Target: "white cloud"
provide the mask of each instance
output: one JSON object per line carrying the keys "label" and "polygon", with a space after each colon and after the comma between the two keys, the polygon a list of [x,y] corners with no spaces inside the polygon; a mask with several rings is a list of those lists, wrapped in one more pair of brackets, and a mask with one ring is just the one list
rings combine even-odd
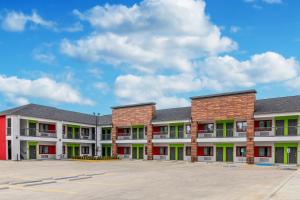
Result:
{"label": "white cloud", "polygon": [[236,26],[231,26],[230,28],[230,32],[235,33],[239,32],[241,29],[240,27]]}
{"label": "white cloud", "polygon": [[55,23],[51,21],[44,20],[42,17],[37,14],[37,12],[33,11],[31,15],[27,15],[22,12],[10,11],[8,12],[7,12],[2,21],[2,28],[7,31],[18,32],[24,31],[26,27],[27,24],[37,25],[42,26],[46,28],[53,28],[55,25]]}
{"label": "white cloud", "polygon": [[200,75],[202,79],[204,87],[221,90],[228,88],[243,87],[253,87],[257,84],[263,84],[286,81],[294,78],[297,76],[299,69],[299,65],[295,58],[286,58],[279,54],[274,52],[265,52],[265,53],[253,55],[249,60],[240,61],[235,58],[230,56],[210,57],[201,62],[199,67]]}
{"label": "white cloud", "polygon": [[281,0],[261,0],[264,2],[270,4],[281,4],[284,2]]}
{"label": "white cloud", "polygon": [[40,98],[46,100],[62,103],[68,103],[88,105],[93,105],[94,103],[92,100],[82,97],[80,93],[69,85],[65,83],[60,82],[56,82],[56,81],[46,77],[39,78],[34,80],[24,79],[19,78],[14,76],[10,77],[5,76],[0,74],[0,92],[4,94],[7,98],[17,104],[25,104],[29,102],[27,98]]}
{"label": "white cloud", "polygon": [[71,57],[93,62],[104,62],[116,65],[124,64],[130,66],[143,72],[153,72],[163,69],[174,69],[183,72],[187,72],[192,70],[192,65],[190,60],[208,55],[212,55],[237,49],[237,44],[229,38],[222,35],[219,28],[211,22],[205,11],[205,3],[201,0],[159,0],[155,1],[151,0],[144,0],[140,4],[136,4],[131,7],[127,7],[122,5],[114,5],[96,6],[84,12],[76,10],[72,11],[82,20],[86,20],[95,28],[95,32],[88,36],[75,41],[63,40],[61,44],[61,49],[63,53]]}
{"label": "white cloud", "polygon": [[33,55],[33,59],[39,61],[43,63],[49,64],[53,64],[54,63],[56,58],[55,57],[52,53],[41,53],[35,52]]}
{"label": "white cloud", "polygon": [[98,90],[100,90],[103,94],[107,93],[110,89],[110,87],[107,83],[103,82],[98,82],[94,84],[94,87]]}
{"label": "white cloud", "polygon": [[79,22],[77,22],[72,25],[68,27],[61,29],[64,31],[72,33],[75,32],[79,32],[83,31],[83,25]]}
{"label": "white cloud", "polygon": [[176,97],[176,94],[183,94],[188,92],[195,91],[201,89],[202,85],[200,80],[195,78],[190,75],[179,75],[167,76],[163,75],[155,76],[148,75],[144,76],[139,76],[130,74],[128,75],[122,75],[117,78],[115,84],[115,95],[119,98],[121,102],[134,103],[146,102],[153,101],[157,102],[158,107],[163,108],[168,107],[189,106],[189,101],[184,98],[180,98]]}

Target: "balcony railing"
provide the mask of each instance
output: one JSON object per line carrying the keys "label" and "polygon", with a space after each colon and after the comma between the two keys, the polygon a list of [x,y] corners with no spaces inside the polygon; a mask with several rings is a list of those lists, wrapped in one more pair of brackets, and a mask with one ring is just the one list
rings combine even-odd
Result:
{"label": "balcony railing", "polygon": [[234,131],[234,129],[232,128],[228,129],[225,129],[227,130],[221,129],[216,129],[216,130],[212,132],[211,130],[198,130],[198,138],[225,138],[242,137],[246,137],[247,133],[245,130],[239,131]]}
{"label": "balcony railing", "polygon": [[255,128],[254,132],[256,137],[268,137],[285,136],[300,136],[300,127],[294,126],[290,126],[286,127],[269,127]]}
{"label": "balcony railing", "polygon": [[177,133],[170,133],[170,135],[169,135],[166,133],[161,134],[157,134],[157,133],[153,135],[153,139],[189,139],[191,138],[191,134],[187,134],[181,133],[179,131],[178,136],[178,138],[176,134]]}
{"label": "balcony railing", "polygon": [[65,139],[69,139],[82,140],[94,140],[91,135],[86,135],[74,134],[76,135],[70,134],[63,134],[63,138]]}
{"label": "balcony railing", "polygon": [[57,137],[56,132],[57,131],[49,131],[51,130],[45,131],[40,131],[39,129],[33,128],[22,128],[24,129],[20,129],[20,134],[21,136],[36,137],[46,137],[55,138]]}
{"label": "balcony railing", "polygon": [[102,134],[101,136],[101,140],[111,140],[112,138],[111,139],[111,134]]}
{"label": "balcony railing", "polygon": [[146,135],[144,133],[134,134],[134,133],[131,135],[119,135],[117,136],[117,140],[142,140],[146,139]]}

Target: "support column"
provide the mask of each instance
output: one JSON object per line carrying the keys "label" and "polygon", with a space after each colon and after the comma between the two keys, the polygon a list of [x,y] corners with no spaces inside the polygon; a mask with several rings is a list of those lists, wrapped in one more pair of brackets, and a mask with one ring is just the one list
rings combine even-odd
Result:
{"label": "support column", "polygon": [[192,121],[191,126],[191,160],[192,162],[196,162],[198,160],[197,157],[197,123],[196,121]]}
{"label": "support column", "polygon": [[247,159],[247,163],[250,164],[254,164],[254,119],[252,118],[253,119],[248,119],[247,122],[247,148],[246,146],[247,152],[247,156],[246,154]]}
{"label": "support column", "polygon": [[147,159],[149,160],[153,160],[153,145],[152,141],[153,135],[153,129],[152,124],[148,124],[147,127]]}
{"label": "support column", "polygon": [[117,126],[116,128],[113,124],[111,132],[112,136],[112,154],[113,158],[115,156],[117,156],[117,146],[116,142],[117,136]]}
{"label": "support column", "polygon": [[63,157],[63,144],[62,140],[63,134],[63,123],[61,122],[57,122],[56,125],[57,143],[56,141],[56,159],[62,159]]}
{"label": "support column", "polygon": [[21,157],[20,152],[20,120],[19,116],[12,116],[11,119],[11,134],[11,146],[12,156],[12,160],[20,160]]}
{"label": "support column", "polygon": [[101,139],[102,127],[98,127],[97,134],[96,132],[97,136],[97,138],[96,136],[97,140],[96,155],[99,156],[103,155],[102,154],[102,148]]}

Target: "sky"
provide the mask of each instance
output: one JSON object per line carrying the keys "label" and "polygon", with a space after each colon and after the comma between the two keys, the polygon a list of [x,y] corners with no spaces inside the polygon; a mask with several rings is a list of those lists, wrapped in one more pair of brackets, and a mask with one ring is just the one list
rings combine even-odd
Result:
{"label": "sky", "polygon": [[34,103],[87,113],[111,114],[111,106],[147,102],[157,102],[157,109],[187,106],[191,105],[189,97],[217,93],[241,90],[256,89],[258,99],[295,95],[300,95],[300,12],[300,1],[290,0],[147,0],[140,1],[128,0],[90,0],[86,1],[78,0],[66,1],[38,0],[0,0],[0,110],[6,109],[30,103]]}

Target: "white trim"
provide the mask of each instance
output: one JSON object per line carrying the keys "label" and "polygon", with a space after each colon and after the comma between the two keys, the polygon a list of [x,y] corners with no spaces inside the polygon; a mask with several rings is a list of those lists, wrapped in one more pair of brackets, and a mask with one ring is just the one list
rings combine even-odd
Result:
{"label": "white trim", "polygon": [[300,141],[300,136],[276,136],[272,137],[254,137],[254,142],[293,142]]}
{"label": "white trim", "polygon": [[147,142],[147,140],[116,140],[116,143],[119,144],[146,144]]}
{"label": "white trim", "polygon": [[100,140],[100,142],[98,143],[103,144],[112,144],[112,140]]}
{"label": "white trim", "polygon": [[152,143],[163,143],[167,144],[174,143],[191,143],[191,139],[152,139]]}
{"label": "white trim", "polygon": [[269,118],[281,116],[289,116],[300,115],[300,113],[298,112],[291,112],[287,113],[280,113],[264,114],[258,114],[254,115],[254,118]]}
{"label": "white trim", "polygon": [[176,123],[191,123],[191,120],[179,120],[175,121],[163,121],[155,122],[151,122],[151,124],[156,125],[162,125]]}
{"label": "white trim", "polygon": [[203,138],[199,139],[198,137],[197,142],[198,143],[221,143],[228,142],[232,143],[237,142],[246,142],[247,140],[247,138],[245,137],[240,137],[236,138],[232,137],[233,138]]}
{"label": "white trim", "polygon": [[94,144],[95,142],[95,140],[88,140],[74,139],[62,139],[62,142],[65,143],[70,143],[85,144]]}
{"label": "white trim", "polygon": [[58,140],[57,138],[39,137],[34,137],[20,136],[20,140],[23,141],[29,141],[44,142],[57,142]]}
{"label": "white trim", "polygon": [[53,123],[62,122],[64,126],[65,125],[75,125],[87,127],[95,127],[95,125],[86,124],[73,122],[66,121],[56,120],[42,118],[32,117],[24,116],[20,115],[20,119],[31,120],[35,120],[39,122],[49,123]]}
{"label": "white trim", "polygon": [[97,127],[104,128],[112,128],[112,125],[102,125],[104,126],[100,125]]}

